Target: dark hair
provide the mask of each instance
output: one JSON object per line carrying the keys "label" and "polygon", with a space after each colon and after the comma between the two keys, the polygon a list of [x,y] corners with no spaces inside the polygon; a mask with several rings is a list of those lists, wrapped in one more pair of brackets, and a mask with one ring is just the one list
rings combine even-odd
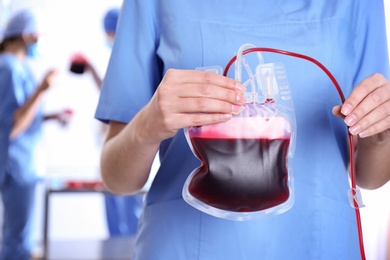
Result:
{"label": "dark hair", "polygon": [[19,36],[13,36],[3,39],[0,43],[0,53],[4,51],[7,45],[12,42],[22,39],[22,36],[18,35]]}
{"label": "dark hair", "polygon": [[5,47],[5,41],[6,40],[0,42],[0,53],[2,53],[4,51]]}

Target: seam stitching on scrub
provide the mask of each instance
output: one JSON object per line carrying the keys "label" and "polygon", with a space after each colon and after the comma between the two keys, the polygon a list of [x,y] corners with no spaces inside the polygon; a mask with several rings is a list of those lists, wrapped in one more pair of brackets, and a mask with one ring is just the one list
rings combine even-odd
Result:
{"label": "seam stitching on scrub", "polygon": [[323,18],[319,18],[311,20],[291,20],[288,16],[278,4],[273,0],[274,3],[280,11],[282,15],[284,15],[289,22],[280,22],[255,24],[251,23],[240,23],[238,24],[235,22],[230,23],[224,22],[202,20],[184,19],[179,19],[171,17],[166,18],[166,21],[173,23],[179,22],[182,20],[189,22],[195,23],[208,24],[223,25],[227,25],[237,27],[247,26],[256,27],[278,26],[289,25],[315,24],[318,23],[330,21],[337,19],[342,20],[348,24],[349,24],[346,19],[342,16],[332,16]]}

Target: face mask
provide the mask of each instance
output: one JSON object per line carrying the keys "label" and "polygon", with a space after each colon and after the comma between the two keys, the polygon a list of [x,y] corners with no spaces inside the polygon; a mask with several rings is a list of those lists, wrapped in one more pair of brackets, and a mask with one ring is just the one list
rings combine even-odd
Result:
{"label": "face mask", "polygon": [[27,47],[26,53],[28,57],[35,58],[38,56],[38,44],[37,42],[35,43],[29,44]]}

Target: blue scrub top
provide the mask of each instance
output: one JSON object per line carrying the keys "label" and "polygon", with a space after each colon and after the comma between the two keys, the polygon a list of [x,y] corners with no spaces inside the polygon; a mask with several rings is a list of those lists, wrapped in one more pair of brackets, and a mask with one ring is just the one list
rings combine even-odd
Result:
{"label": "blue scrub top", "polygon": [[[346,97],[360,80],[376,72],[383,73],[388,79],[389,73],[383,0],[345,0],[245,1],[227,0],[223,2],[215,0],[202,2],[196,1],[165,0],[133,1],[125,0],[123,5],[112,55],[102,89],[96,117],[104,121],[114,120],[127,123],[149,101],[166,71],[170,68],[185,69],[215,65],[224,67],[242,44],[251,43],[259,47],[277,48],[311,56],[326,66],[336,78]],[[182,131],[162,143],[160,149],[161,166],[147,196],[145,209],[141,218],[134,259],[360,259],[355,214],[348,201],[347,192],[349,188],[347,169],[348,156],[345,124],[331,113],[332,107],[341,103],[335,87],[322,70],[308,61],[276,54],[263,53],[266,62],[281,62],[285,63],[294,102],[297,122],[296,150],[291,162],[295,181],[295,203],[292,209],[283,214],[252,221],[238,222],[216,218],[203,213],[186,204],[182,198],[182,189],[187,175],[201,164],[192,153]]]}
{"label": "blue scrub top", "polygon": [[32,74],[27,65],[13,55],[7,54],[0,54],[0,95],[1,99],[0,106],[0,188],[4,183],[5,174],[10,174],[16,181],[21,183],[35,181],[37,177],[36,162],[35,158],[36,154],[35,149],[41,134],[42,113],[39,110],[30,126],[14,140],[10,140],[9,136],[12,128],[13,120],[13,115],[16,110],[25,103],[35,90],[36,86],[36,82]]}

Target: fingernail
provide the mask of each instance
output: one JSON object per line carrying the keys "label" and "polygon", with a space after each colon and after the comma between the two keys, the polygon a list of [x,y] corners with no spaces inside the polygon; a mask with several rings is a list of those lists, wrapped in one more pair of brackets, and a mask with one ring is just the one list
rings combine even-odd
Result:
{"label": "fingernail", "polygon": [[354,135],[358,134],[361,128],[360,125],[356,125],[354,126],[349,129],[350,133]]}
{"label": "fingernail", "polygon": [[341,113],[346,116],[352,111],[352,106],[348,104],[343,104],[345,105],[342,105],[341,109]]}
{"label": "fingernail", "polygon": [[337,114],[337,106],[334,106],[332,109],[332,114],[335,114],[333,115]]}
{"label": "fingernail", "polygon": [[350,114],[352,115],[347,116],[344,121],[345,121],[345,123],[349,126],[353,125],[356,121],[356,116],[354,114]]}
{"label": "fingernail", "polygon": [[241,104],[244,104],[246,101],[246,97],[242,94],[238,94],[236,97],[236,101]]}
{"label": "fingernail", "polygon": [[223,120],[227,120],[231,118],[233,116],[230,114],[221,114],[222,121]]}
{"label": "fingernail", "polygon": [[235,114],[239,114],[240,113],[242,109],[241,106],[232,105],[232,113]]}
{"label": "fingernail", "polygon": [[240,92],[245,92],[246,90],[245,86],[244,86],[238,82],[237,82],[235,86],[236,90]]}

